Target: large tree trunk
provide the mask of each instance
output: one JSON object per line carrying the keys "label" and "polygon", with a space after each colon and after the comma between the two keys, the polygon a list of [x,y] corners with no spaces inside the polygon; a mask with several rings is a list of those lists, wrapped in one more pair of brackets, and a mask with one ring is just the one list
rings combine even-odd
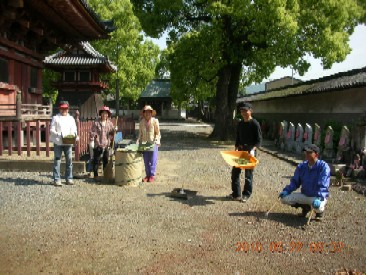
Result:
{"label": "large tree trunk", "polygon": [[233,112],[236,106],[236,102],[238,90],[241,71],[241,64],[228,64],[219,71],[219,77],[216,88],[216,101],[215,122],[215,126],[214,130],[211,135],[211,137],[220,140],[224,141],[229,139],[229,137],[233,135]]}

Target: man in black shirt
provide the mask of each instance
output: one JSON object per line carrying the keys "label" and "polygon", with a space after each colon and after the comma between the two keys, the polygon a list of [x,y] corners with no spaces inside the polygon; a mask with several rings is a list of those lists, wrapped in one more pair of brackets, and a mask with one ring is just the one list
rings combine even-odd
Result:
{"label": "man in black shirt", "polygon": [[[260,146],[262,139],[262,135],[260,126],[257,120],[252,118],[252,105],[249,103],[243,102],[238,104],[238,108],[240,112],[243,119],[238,123],[237,130],[235,146],[235,150],[244,151],[248,151],[252,156],[256,156],[256,149]],[[230,198],[237,201],[245,202],[248,200],[252,193],[253,170],[245,169],[245,183],[243,191],[241,195],[240,180],[241,169],[233,166],[231,175],[232,185],[232,194],[229,195],[229,199]]]}

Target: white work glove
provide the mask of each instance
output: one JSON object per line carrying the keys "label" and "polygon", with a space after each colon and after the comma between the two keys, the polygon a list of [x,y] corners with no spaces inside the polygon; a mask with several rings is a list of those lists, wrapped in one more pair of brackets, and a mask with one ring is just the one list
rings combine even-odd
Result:
{"label": "white work glove", "polygon": [[253,157],[255,157],[255,150],[254,149],[250,151],[250,155]]}

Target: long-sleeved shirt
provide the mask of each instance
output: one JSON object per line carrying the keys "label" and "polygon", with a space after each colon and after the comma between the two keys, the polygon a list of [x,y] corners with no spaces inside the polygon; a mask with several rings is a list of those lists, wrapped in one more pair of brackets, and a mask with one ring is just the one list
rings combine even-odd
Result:
{"label": "long-sleeved shirt", "polygon": [[90,141],[94,140],[99,147],[105,148],[109,146],[111,141],[110,136],[114,134],[114,126],[111,120],[109,119],[106,120],[105,125],[103,125],[102,121],[98,118],[93,124],[90,133]]}
{"label": "long-sleeved shirt", "polygon": [[50,140],[55,144],[59,145],[63,145],[62,138],[62,136],[73,135],[77,136],[77,128],[75,120],[71,115],[67,114],[66,116],[62,116],[61,114],[56,114],[58,115],[53,116],[50,128]]}
{"label": "long-sleeved shirt", "polygon": [[301,186],[301,193],[307,196],[312,197],[317,197],[323,200],[329,196],[329,191],[328,191],[330,180],[330,169],[328,164],[322,160],[317,160],[314,165],[310,168],[307,160],[299,164],[296,169],[294,175],[291,179],[290,184],[286,186],[283,190],[291,193],[297,189]]}
{"label": "long-sleeved shirt", "polygon": [[262,134],[260,126],[257,120],[253,119],[250,119],[250,120],[246,122],[243,120],[238,123],[237,130],[236,138],[235,147],[241,149],[239,150],[251,151],[253,147],[259,147],[262,141]]}

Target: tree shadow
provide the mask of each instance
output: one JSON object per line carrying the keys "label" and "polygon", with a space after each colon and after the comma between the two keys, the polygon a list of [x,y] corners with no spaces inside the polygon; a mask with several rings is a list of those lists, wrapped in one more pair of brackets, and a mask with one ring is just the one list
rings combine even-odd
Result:
{"label": "tree shadow", "polygon": [[266,212],[258,211],[246,211],[248,212],[234,213],[229,213],[229,216],[238,217],[252,217],[256,218],[256,221],[259,222],[263,220],[270,220],[278,222],[291,227],[298,228],[303,226],[307,224],[307,219],[303,217],[299,217],[293,214],[289,213],[276,213],[270,212],[266,217]]}
{"label": "tree shadow", "polygon": [[52,179],[50,178],[48,178],[44,180],[25,179],[16,178],[1,178],[0,181],[1,182],[9,184],[13,184],[17,186],[24,186],[41,185],[53,185]]}

